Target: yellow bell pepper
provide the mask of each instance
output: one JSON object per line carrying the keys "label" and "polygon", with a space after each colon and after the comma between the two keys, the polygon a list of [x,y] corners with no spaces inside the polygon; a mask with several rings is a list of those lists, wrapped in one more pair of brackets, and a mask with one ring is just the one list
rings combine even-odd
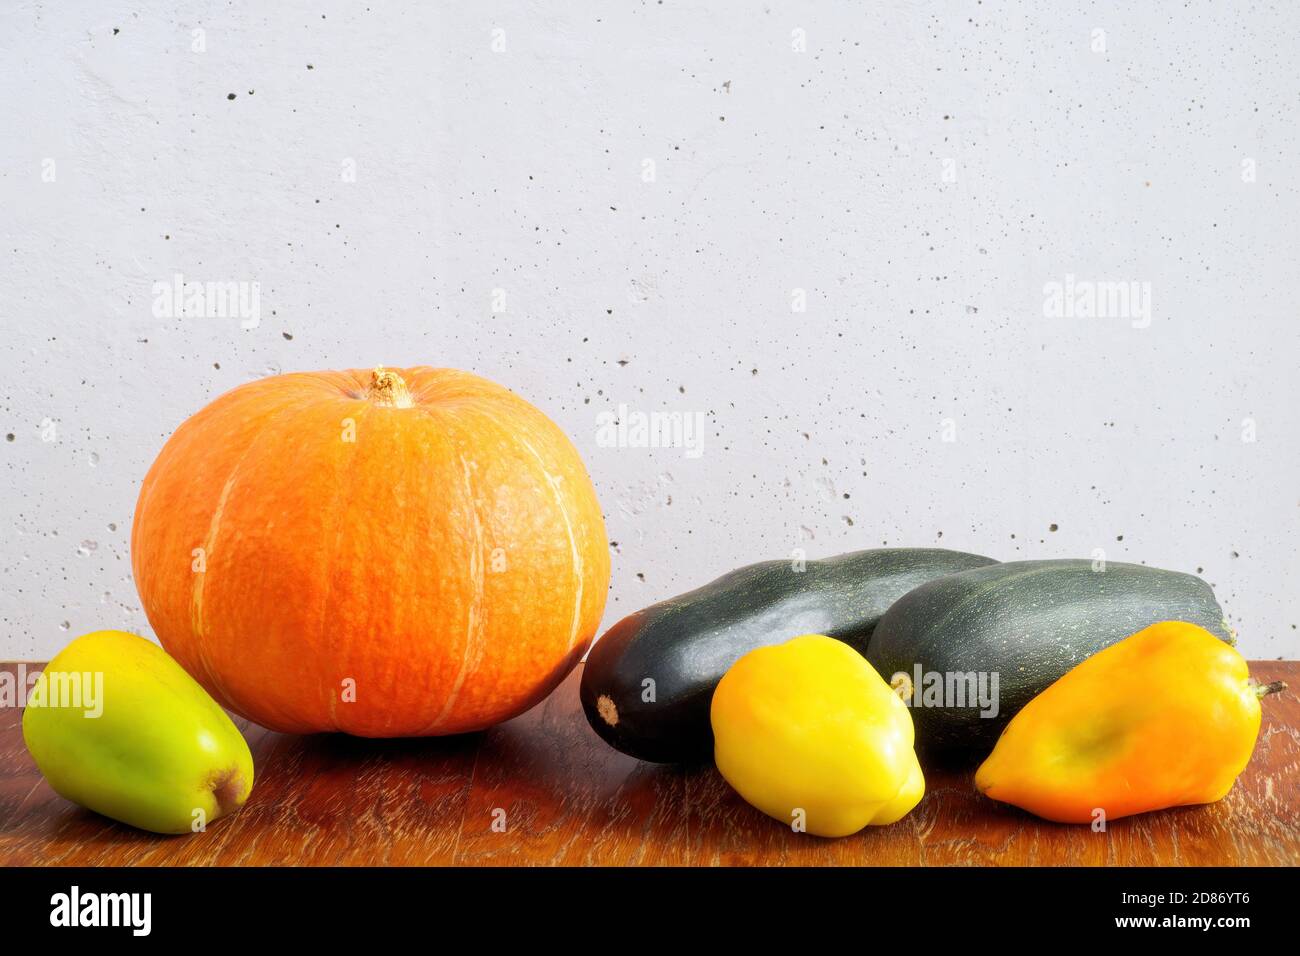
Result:
{"label": "yellow bell pepper", "polygon": [[852,834],[866,826],[892,823],[910,812],[924,794],[924,779],[913,746],[913,724],[907,706],[859,653],[841,641],[812,633],[746,653],[725,673],[710,703],[716,763],[725,780],[752,806],[796,829],[830,837]]}
{"label": "yellow bell pepper", "polygon": [[1246,662],[1231,646],[1199,626],[1183,622],[1163,622],[1151,626],[1084,660],[1028,703],[1010,722],[974,779],[978,789],[993,799],[1012,804],[1049,820],[1080,823],[1120,817],[1167,807],[1215,802],[1226,795],[1250,758],[1261,723],[1260,697],[1285,687],[1280,683],[1260,687],[1250,679]]}

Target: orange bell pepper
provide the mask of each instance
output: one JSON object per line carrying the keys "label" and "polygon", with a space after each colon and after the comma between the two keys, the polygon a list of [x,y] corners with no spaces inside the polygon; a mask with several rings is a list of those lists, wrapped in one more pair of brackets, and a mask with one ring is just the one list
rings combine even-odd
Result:
{"label": "orange bell pepper", "polygon": [[976,787],[992,799],[1016,805],[1046,819],[1063,822],[1094,822],[1174,806],[1215,802],[1225,796],[1249,761],[1261,724],[1261,697],[1285,688],[1281,682],[1260,687],[1250,678],[1246,661],[1231,646],[1197,625],[1162,621],[1084,660],[1028,703],[1006,726],[993,751],[975,774]]}

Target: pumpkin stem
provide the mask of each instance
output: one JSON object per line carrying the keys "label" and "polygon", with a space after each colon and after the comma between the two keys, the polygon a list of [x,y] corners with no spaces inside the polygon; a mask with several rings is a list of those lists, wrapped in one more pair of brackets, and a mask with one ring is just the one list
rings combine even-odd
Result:
{"label": "pumpkin stem", "polygon": [[413,403],[406,383],[397,373],[385,370],[381,365],[372,370],[371,378],[365,397],[379,406],[402,408],[411,407]]}

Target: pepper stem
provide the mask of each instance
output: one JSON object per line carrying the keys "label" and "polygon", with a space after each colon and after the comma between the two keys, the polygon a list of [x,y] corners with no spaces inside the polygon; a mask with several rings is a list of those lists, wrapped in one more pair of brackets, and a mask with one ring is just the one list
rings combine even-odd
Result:
{"label": "pepper stem", "polygon": [[1279,680],[1266,684],[1256,684],[1255,689],[1256,696],[1261,699],[1272,694],[1278,693],[1286,689],[1288,685],[1283,681]]}

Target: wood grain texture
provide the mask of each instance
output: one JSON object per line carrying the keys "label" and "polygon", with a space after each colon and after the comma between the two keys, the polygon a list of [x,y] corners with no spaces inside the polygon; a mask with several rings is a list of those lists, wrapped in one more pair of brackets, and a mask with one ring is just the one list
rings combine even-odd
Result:
{"label": "wood grain texture", "polygon": [[[452,738],[380,741],[338,736],[287,737],[238,720],[253,750],[258,779],[247,806],[200,834],[168,838],[142,833],[76,807],[53,793],[35,768],[22,741],[18,708],[0,709],[0,865],[821,865],[1298,865],[1300,857],[1300,662],[1258,662],[1250,668],[1261,681],[1286,680],[1291,689],[1265,700],[1262,732],[1250,765],[1227,798],[1214,805],[1162,811],[1111,822],[1106,832],[1046,822],[979,796],[968,773],[927,771],[927,794],[917,809],[897,824],[835,841],[794,833],[745,804],[711,767],[686,768],[638,762],[609,748],[589,729],[578,705],[576,671],[548,700],[521,717],[483,733]],[[492,827],[504,811],[504,832]]]}

